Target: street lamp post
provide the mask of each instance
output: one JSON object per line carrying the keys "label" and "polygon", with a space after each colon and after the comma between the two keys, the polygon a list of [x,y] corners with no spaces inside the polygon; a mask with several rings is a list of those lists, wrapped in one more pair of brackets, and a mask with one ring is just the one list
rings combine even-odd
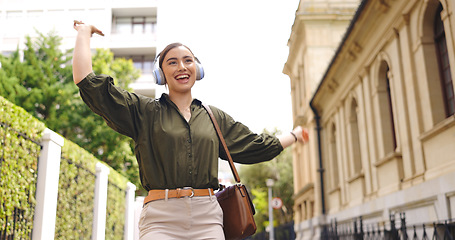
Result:
{"label": "street lamp post", "polygon": [[274,233],[273,218],[272,199],[272,188],[274,184],[274,180],[272,179],[267,179],[266,182],[266,184],[268,188],[268,201],[269,219],[269,226],[270,230],[269,231],[269,240],[274,240]]}

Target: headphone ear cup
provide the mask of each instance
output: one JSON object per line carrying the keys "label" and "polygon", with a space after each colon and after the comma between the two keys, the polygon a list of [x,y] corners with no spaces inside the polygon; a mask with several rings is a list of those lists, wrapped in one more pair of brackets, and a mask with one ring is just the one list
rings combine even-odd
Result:
{"label": "headphone ear cup", "polygon": [[156,84],[159,85],[164,85],[166,82],[163,71],[160,69],[158,61],[160,54],[158,54],[155,59],[153,63],[153,68],[152,75]]}
{"label": "headphone ear cup", "polygon": [[160,68],[158,67],[153,70],[152,75],[154,79],[156,84],[159,85],[165,85],[166,81],[164,75],[164,74]]}
{"label": "headphone ear cup", "polygon": [[197,58],[196,65],[196,80],[200,80],[204,77],[205,73],[201,63],[200,63],[198,59]]}

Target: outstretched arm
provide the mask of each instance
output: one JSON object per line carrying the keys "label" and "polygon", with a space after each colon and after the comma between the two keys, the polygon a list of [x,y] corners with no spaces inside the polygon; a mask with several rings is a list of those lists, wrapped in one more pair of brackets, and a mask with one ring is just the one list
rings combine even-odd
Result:
{"label": "outstretched arm", "polygon": [[294,130],[287,134],[282,135],[278,137],[280,142],[284,149],[292,145],[293,143],[299,141],[297,142],[305,143],[309,141],[308,131],[299,126],[297,126]]}
{"label": "outstretched arm", "polygon": [[90,39],[93,33],[96,33],[100,35],[105,36],[100,30],[95,27],[91,25],[87,25],[79,21],[74,20],[74,27],[78,32],[76,39],[76,42],[73,55],[73,81],[77,84],[89,74],[92,70],[92,65],[90,45]]}

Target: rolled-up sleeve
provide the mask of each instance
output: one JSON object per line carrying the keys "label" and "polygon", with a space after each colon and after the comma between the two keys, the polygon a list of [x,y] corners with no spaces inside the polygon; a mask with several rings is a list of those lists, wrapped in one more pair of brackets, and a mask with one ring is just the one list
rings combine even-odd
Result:
{"label": "rolled-up sleeve", "polygon": [[114,81],[110,76],[104,75],[97,75],[91,73],[76,85],[79,87],[81,97],[91,110],[102,117],[112,129],[131,138],[136,139],[140,130],[141,122],[140,115],[139,113],[146,103],[141,100],[141,96],[129,92],[114,85]]}
{"label": "rolled-up sleeve", "polygon": [[[234,162],[246,164],[250,164],[262,162],[270,160],[280,154],[284,150],[278,138],[272,135],[263,133],[259,134],[254,133],[246,126],[240,122],[235,121],[231,116],[216,108],[212,107],[217,114],[214,115],[219,117],[217,119],[229,150]],[[227,159],[222,149],[219,156],[223,159]]]}

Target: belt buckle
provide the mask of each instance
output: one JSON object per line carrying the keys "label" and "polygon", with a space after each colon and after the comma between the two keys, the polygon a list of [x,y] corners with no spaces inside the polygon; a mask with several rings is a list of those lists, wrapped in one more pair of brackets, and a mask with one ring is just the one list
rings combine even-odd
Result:
{"label": "belt buckle", "polygon": [[188,197],[190,198],[194,197],[195,194],[194,189],[195,188],[189,187],[183,187],[183,190],[188,190],[189,188],[192,192],[190,196]]}

